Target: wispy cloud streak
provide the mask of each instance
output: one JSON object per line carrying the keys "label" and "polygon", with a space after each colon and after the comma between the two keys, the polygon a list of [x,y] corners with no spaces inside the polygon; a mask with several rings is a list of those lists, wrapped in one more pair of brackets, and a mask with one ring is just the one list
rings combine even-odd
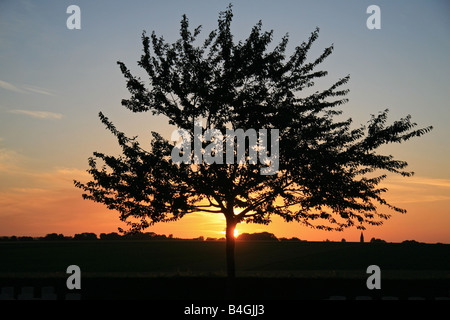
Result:
{"label": "wispy cloud streak", "polygon": [[64,116],[62,114],[58,113],[49,112],[45,111],[39,111],[21,110],[11,110],[8,112],[16,114],[21,114],[29,116],[40,119],[60,119]]}
{"label": "wispy cloud streak", "polygon": [[34,93],[42,94],[43,95],[54,96],[54,94],[48,90],[43,88],[32,86],[25,86],[24,88],[29,91],[33,92]]}
{"label": "wispy cloud streak", "polygon": [[54,95],[50,90],[43,88],[35,86],[28,85],[21,87],[19,87],[11,83],[4,81],[0,80],[0,88],[10,91],[25,94],[31,93],[35,93],[50,96],[54,96]]}
{"label": "wispy cloud streak", "polygon": [[387,182],[385,186],[389,189],[389,195],[394,199],[396,203],[424,203],[438,201],[450,201],[450,179],[443,179],[423,177],[413,177],[407,179],[391,178],[389,182]]}
{"label": "wispy cloud streak", "polygon": [[16,92],[19,93],[27,93],[26,91],[21,89],[14,85],[10,83],[0,80],[0,88],[10,91]]}

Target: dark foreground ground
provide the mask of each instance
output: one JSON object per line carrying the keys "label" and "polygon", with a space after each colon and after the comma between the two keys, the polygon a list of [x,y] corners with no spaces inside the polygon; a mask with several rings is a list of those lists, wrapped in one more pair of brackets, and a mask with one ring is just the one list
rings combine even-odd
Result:
{"label": "dark foreground ground", "polygon": [[[436,244],[351,243],[315,242],[238,242],[236,252],[237,278],[230,282],[225,276],[225,243],[217,241],[100,241],[73,241],[49,242],[37,241],[0,243],[0,293],[18,299],[25,297],[42,298],[41,291],[54,292],[53,297],[60,300],[75,298],[85,300],[136,299],[163,300],[220,300],[225,299],[258,301],[271,300],[320,300],[340,297],[349,300],[369,298],[376,300],[395,298],[401,300],[420,298],[427,300],[450,298],[450,245]],[[81,290],[71,290],[67,288],[66,281],[70,275],[65,272],[69,265],[78,265],[81,270]],[[367,268],[372,264],[381,268],[381,289],[368,290],[366,282],[368,277]],[[21,291],[32,290],[27,296]]]}
{"label": "dark foreground ground", "polygon": [[24,298],[41,299],[41,288],[52,287],[57,300],[75,299],[90,300],[110,300],[114,299],[129,300],[219,300],[227,299],[236,300],[253,300],[257,301],[272,300],[317,300],[340,299],[354,300],[365,299],[380,300],[384,299],[409,300],[418,299],[423,300],[450,299],[449,293],[450,283],[449,279],[396,280],[392,279],[382,281],[382,288],[378,290],[368,290],[365,284],[365,280],[355,279],[333,279],[321,278],[317,279],[301,278],[238,278],[231,282],[225,278],[197,277],[138,278],[123,278],[107,277],[83,278],[81,290],[68,290],[66,286],[66,278],[49,278],[41,279],[32,278],[12,279],[0,279],[3,287],[11,287],[15,288],[13,299],[20,299],[22,287],[33,287],[33,297]]}

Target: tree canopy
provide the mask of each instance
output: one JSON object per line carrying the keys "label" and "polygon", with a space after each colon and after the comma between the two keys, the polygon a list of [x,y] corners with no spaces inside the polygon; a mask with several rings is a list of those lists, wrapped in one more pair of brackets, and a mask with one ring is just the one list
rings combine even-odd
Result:
{"label": "tree canopy", "polygon": [[[406,171],[407,162],[377,152],[380,146],[392,143],[400,143],[429,132],[433,127],[417,129],[410,116],[387,124],[388,109],[371,116],[366,126],[353,128],[352,119],[342,120],[340,107],[347,102],[349,76],[343,77],[324,90],[308,93],[318,79],[328,75],[327,71],[319,70],[320,65],[333,51],[333,46],[327,47],[317,58],[309,59],[308,54],[319,33],[319,29],[314,30],[306,41],[295,47],[291,54],[287,55],[288,34],[272,50],[273,31],[263,31],[261,21],[255,25],[246,39],[236,42],[231,32],[232,10],[231,6],[219,14],[218,25],[203,41],[198,40],[202,27],[190,30],[188,18],[183,16],[180,27],[180,39],[170,44],[153,32],[149,35],[144,31],[142,35],[143,52],[138,64],[147,73],[149,83],[133,75],[123,62],[118,63],[131,96],[121,102],[124,107],[136,113],[149,111],[156,115],[166,115],[168,123],[186,131],[194,138],[195,121],[201,121],[203,130],[216,129],[224,133],[226,129],[277,129],[279,134],[278,172],[271,175],[260,175],[260,169],[268,165],[263,163],[203,163],[196,164],[174,163],[170,157],[175,144],[153,131],[150,148],[143,148],[136,137],[130,138],[118,129],[103,113],[99,114],[101,122],[115,135],[122,150],[122,155],[112,156],[97,152],[88,160],[93,180],[84,184],[75,180],[75,185],[85,191],[84,198],[105,204],[108,208],[119,212],[121,220],[129,224],[130,232],[142,230],[158,222],[176,221],[191,212],[224,213],[227,223],[227,238],[232,238],[232,230],[240,222],[268,224],[276,214],[288,222],[295,221],[310,227],[328,230],[340,230],[354,226],[363,229],[365,225],[379,225],[391,216],[382,207],[399,212],[406,211],[387,202],[382,195],[388,190],[379,185],[389,172],[411,177],[412,172]],[[251,148],[246,145],[247,159]],[[208,141],[202,141],[204,149]]]}

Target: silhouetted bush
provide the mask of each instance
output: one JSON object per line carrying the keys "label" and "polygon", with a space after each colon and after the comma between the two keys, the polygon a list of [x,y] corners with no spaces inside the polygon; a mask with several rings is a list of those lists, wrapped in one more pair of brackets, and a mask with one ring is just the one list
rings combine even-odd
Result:
{"label": "silhouetted bush", "polygon": [[237,238],[237,240],[246,241],[264,240],[265,241],[269,240],[270,241],[278,241],[278,239],[274,234],[266,232],[262,232],[260,233],[254,233],[250,234],[248,233],[244,233],[240,234]]}
{"label": "silhouetted bush", "polygon": [[402,244],[411,245],[416,245],[421,243],[414,240],[406,240],[402,242]]}
{"label": "silhouetted bush", "polygon": [[47,234],[47,235],[39,239],[49,241],[55,241],[66,240],[71,237],[66,237],[62,234],[52,233],[51,234]]}
{"label": "silhouetted bush", "polygon": [[34,239],[33,237],[29,236],[18,236],[20,237],[14,236],[9,237],[7,236],[1,236],[0,239],[0,241],[33,241]]}
{"label": "silhouetted bush", "polygon": [[11,237],[6,236],[2,236],[1,238],[0,236],[0,241],[17,241],[17,237],[15,236],[9,236]]}
{"label": "silhouetted bush", "polygon": [[370,241],[372,243],[386,243],[386,241],[381,239],[372,238]]}
{"label": "silhouetted bush", "polygon": [[34,240],[32,237],[28,236],[20,236],[22,237],[18,237],[17,240],[20,241],[30,241]]}
{"label": "silhouetted bush", "polygon": [[86,233],[76,234],[75,234],[73,239],[76,240],[96,240],[98,239],[96,234],[95,233],[91,233],[85,232]]}
{"label": "silhouetted bush", "polygon": [[159,235],[153,232],[147,232],[143,233],[141,232],[137,232],[135,233],[129,233],[122,236],[123,239],[128,240],[163,240],[170,239],[165,235]]}
{"label": "silhouetted bush", "polygon": [[293,238],[281,238],[278,240],[282,241],[295,242],[307,242],[307,240],[302,240],[296,237],[291,237]]}
{"label": "silhouetted bush", "polygon": [[122,236],[115,232],[111,233],[107,233],[109,234],[101,233],[100,235],[100,239],[103,240],[119,240],[123,237]]}

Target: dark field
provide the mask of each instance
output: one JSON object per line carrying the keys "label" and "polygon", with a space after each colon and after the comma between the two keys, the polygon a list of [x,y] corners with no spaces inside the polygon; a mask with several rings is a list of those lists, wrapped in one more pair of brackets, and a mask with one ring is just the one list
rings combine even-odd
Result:
{"label": "dark field", "polygon": [[[375,299],[385,296],[395,296],[401,299],[416,296],[431,299],[435,297],[448,297],[450,288],[450,245],[442,244],[352,243],[317,242],[275,242],[269,241],[237,242],[236,251],[237,278],[233,281],[226,280],[225,243],[220,241],[124,241],[99,241],[54,241],[0,242],[0,287],[19,287],[30,286],[37,288],[52,285],[60,296],[69,292],[66,286],[66,270],[69,265],[78,265],[81,269],[81,290],[77,290],[84,299],[222,299],[226,298],[243,299],[325,299],[334,295],[352,297],[364,295]],[[368,265],[378,265],[381,270],[381,290],[367,290],[366,281],[369,276],[366,272]]]}

